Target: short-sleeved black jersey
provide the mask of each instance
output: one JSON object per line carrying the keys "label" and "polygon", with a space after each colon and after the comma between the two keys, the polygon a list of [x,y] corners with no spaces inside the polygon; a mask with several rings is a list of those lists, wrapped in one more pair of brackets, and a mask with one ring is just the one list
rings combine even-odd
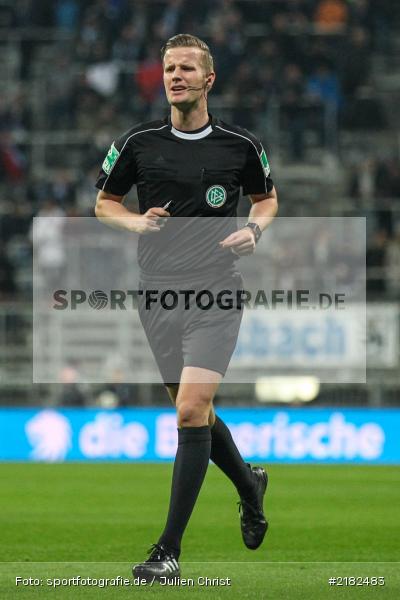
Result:
{"label": "short-sleeved black jersey", "polygon": [[[161,207],[171,200],[168,210],[173,217],[235,217],[241,186],[244,194],[261,194],[271,191],[273,184],[266,154],[261,143],[245,129],[227,124],[211,116],[209,123],[200,130],[189,132],[176,131],[168,118],[138,125],[114,141],[104,161],[96,184],[97,188],[116,195],[125,195],[135,183],[138,195],[140,213],[145,213],[150,207]],[[171,269],[171,257],[166,257],[165,264],[160,256],[157,261],[151,250],[151,236],[142,236],[139,247],[139,265],[145,270],[165,271],[167,264]],[[197,264],[182,257],[179,262],[179,271],[203,267],[208,268],[200,256]],[[220,240],[227,235],[221,223]],[[219,258],[214,255],[209,257],[212,262]],[[229,262],[234,261],[233,255],[229,252]],[[227,260],[227,253],[218,249]],[[181,230],[180,238],[185,237]],[[222,219],[226,222],[232,219]]]}

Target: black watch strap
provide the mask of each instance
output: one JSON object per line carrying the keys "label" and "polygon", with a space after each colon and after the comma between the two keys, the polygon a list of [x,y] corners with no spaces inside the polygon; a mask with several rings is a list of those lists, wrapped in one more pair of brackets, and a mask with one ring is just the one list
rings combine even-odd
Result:
{"label": "black watch strap", "polygon": [[255,243],[257,243],[259,240],[262,234],[262,232],[258,224],[252,222],[248,222],[244,227],[248,227],[253,231],[255,239]]}

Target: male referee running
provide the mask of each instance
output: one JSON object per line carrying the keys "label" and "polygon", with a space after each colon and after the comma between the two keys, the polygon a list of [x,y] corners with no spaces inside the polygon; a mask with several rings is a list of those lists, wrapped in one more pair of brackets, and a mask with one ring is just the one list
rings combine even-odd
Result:
{"label": "male referee running", "polygon": [[[167,273],[179,284],[196,276],[207,282],[207,288],[215,291],[217,284],[239,288],[241,281],[234,269],[234,262],[239,256],[253,253],[258,239],[277,213],[277,198],[265,152],[260,142],[246,130],[226,123],[210,115],[207,110],[207,96],[215,79],[213,60],[207,45],[195,36],[181,34],[170,38],[162,50],[164,87],[171,110],[168,118],[138,125],[114,141],[105,159],[96,185],[99,189],[95,213],[100,220],[139,234],[139,262],[143,289],[151,287]],[[177,409],[178,447],[174,465],[169,510],[165,528],[146,561],[133,567],[134,576],[151,580],[170,579],[181,575],[178,562],[182,538],[202,485],[210,458],[232,481],[240,496],[242,537],[247,548],[256,549],[262,543],[268,526],[263,510],[263,500],[267,484],[267,473],[260,467],[252,467],[244,462],[225,423],[214,414],[213,399],[233,353],[240,324],[241,310],[222,318],[222,326],[218,327],[204,311],[197,321],[181,314],[170,326],[161,313],[154,313],[156,318],[149,318],[142,300],[139,310],[144,328],[168,392]],[[161,239],[166,230],[164,217],[235,217],[241,187],[251,200],[251,208],[246,226],[234,232],[225,232],[217,249],[207,242],[208,226],[202,230],[204,252],[177,252],[171,263],[171,255],[157,252],[151,240]],[[124,197],[133,184],[137,185],[140,214],[134,214],[123,206]],[[188,224],[187,243],[197,249],[192,229]],[[216,264],[224,273],[223,281],[216,281]],[[180,234],[185,239],[185,225]]]}

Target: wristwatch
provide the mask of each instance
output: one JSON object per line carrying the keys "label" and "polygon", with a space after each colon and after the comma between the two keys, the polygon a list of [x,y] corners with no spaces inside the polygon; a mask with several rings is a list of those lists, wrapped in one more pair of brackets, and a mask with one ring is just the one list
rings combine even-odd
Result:
{"label": "wristwatch", "polygon": [[258,224],[251,222],[247,222],[245,226],[243,227],[248,227],[253,231],[255,239],[255,243],[257,244],[262,234],[262,232]]}

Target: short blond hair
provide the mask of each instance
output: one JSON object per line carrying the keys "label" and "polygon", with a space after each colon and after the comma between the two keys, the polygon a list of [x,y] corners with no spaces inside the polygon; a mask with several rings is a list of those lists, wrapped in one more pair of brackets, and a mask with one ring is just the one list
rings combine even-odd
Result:
{"label": "short blond hair", "polygon": [[170,38],[161,49],[161,56],[163,63],[166,51],[172,48],[183,47],[195,47],[201,49],[203,52],[203,65],[207,73],[214,72],[214,62],[208,45],[199,38],[190,34],[179,34]]}

